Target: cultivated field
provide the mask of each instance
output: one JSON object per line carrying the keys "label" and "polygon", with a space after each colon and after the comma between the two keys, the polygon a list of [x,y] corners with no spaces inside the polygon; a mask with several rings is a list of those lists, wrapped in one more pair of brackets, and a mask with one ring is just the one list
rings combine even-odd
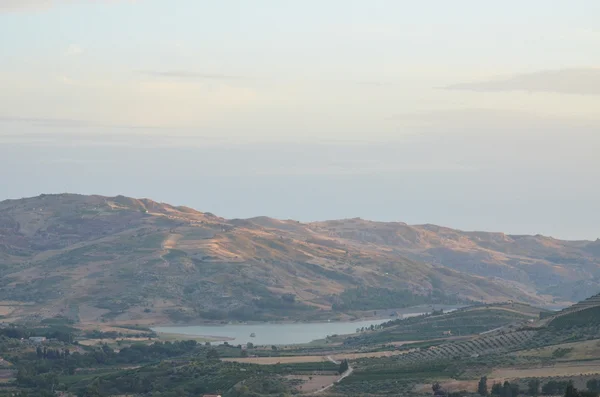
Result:
{"label": "cultivated field", "polygon": [[346,353],[327,356],[318,356],[314,355],[298,356],[270,357],[259,357],[237,358],[224,358],[223,361],[255,364],[264,365],[282,364],[301,363],[313,362],[330,361],[328,357],[330,357],[337,362],[345,359],[350,360],[354,360],[364,358],[368,358],[389,357],[404,354],[407,352],[395,351],[380,351],[382,352],[358,353]]}
{"label": "cultivated field", "polygon": [[340,378],[336,375],[316,375],[312,376],[304,375],[291,375],[286,377],[289,379],[297,379],[303,381],[302,385],[297,389],[304,393],[309,393],[317,391],[335,382]]}
{"label": "cultivated field", "polygon": [[600,374],[600,361],[591,361],[587,362],[567,363],[561,363],[549,366],[530,368],[500,368],[493,371],[488,378],[493,379],[506,379],[529,378],[562,377]]}
{"label": "cultivated field", "polygon": [[557,359],[570,360],[577,360],[592,359],[600,357],[600,340],[596,339],[587,341],[568,343],[519,352],[519,356],[536,357],[551,358],[558,349],[566,350],[565,355]]}

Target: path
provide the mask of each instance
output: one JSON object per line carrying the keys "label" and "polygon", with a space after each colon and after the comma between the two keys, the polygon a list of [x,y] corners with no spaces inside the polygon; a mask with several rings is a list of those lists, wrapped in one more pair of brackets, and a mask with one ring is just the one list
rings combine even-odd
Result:
{"label": "path", "polygon": [[170,266],[169,262],[163,257],[166,255],[173,249],[176,247],[178,241],[182,236],[179,234],[170,233],[165,239],[162,243],[161,246],[162,249],[160,253],[160,258],[166,266]]}
{"label": "path", "polygon": [[[341,375],[339,379],[329,385],[326,386],[321,389],[314,392],[310,393],[312,395],[321,393],[331,388],[344,379],[352,374],[353,370],[353,368],[349,366],[347,370]],[[335,364],[339,364],[341,363],[335,360],[330,356],[326,356],[328,360]]]}

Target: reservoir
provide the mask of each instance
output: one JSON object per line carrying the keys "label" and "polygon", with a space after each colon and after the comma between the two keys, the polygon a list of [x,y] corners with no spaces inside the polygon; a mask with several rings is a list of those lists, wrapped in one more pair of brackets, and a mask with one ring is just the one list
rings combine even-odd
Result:
{"label": "reservoir", "polygon": [[382,317],[389,317],[385,319],[375,319],[358,321],[307,323],[271,323],[249,324],[208,325],[192,326],[159,326],[151,328],[154,332],[184,335],[199,337],[209,337],[216,343],[227,341],[233,345],[243,345],[250,342],[256,345],[285,345],[309,343],[315,340],[322,339],[332,335],[343,335],[355,333],[358,328],[366,328],[400,318],[408,318],[429,313],[433,310],[443,310],[447,314],[465,306],[453,305],[422,305],[407,308],[380,310],[379,312]]}
{"label": "reservoir", "polygon": [[390,321],[387,319],[371,320],[352,322],[295,323],[236,324],[219,325],[183,326],[153,327],[153,331],[160,333],[168,333],[201,337],[205,336],[214,338],[215,342],[226,341],[233,345],[244,344],[251,342],[256,345],[283,345],[307,343],[319,339],[323,339],[331,335],[354,334],[357,328],[368,327]]}

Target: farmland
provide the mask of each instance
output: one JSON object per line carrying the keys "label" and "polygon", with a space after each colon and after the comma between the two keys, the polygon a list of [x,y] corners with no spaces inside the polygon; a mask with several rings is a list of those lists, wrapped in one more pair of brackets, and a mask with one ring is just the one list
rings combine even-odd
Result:
{"label": "farmland", "polygon": [[[0,341],[14,367],[5,367],[6,376],[1,380],[5,385],[32,390],[45,384],[48,375],[37,373],[41,361],[50,366],[61,383],[61,391],[84,395],[94,388],[101,396],[116,394],[146,394],[156,390],[167,396],[200,394],[208,392],[219,392],[228,397],[319,393],[324,396],[430,396],[432,383],[449,392],[475,393],[482,376],[491,384],[507,382],[525,390],[533,379],[547,389],[558,390],[572,380],[585,389],[587,382],[600,377],[600,342],[595,307],[589,307],[576,311],[591,321],[566,327],[563,322],[575,313],[564,311],[554,318],[541,309],[509,303],[496,305],[477,305],[449,313],[434,312],[416,317],[396,320],[349,335],[338,335],[310,344],[282,346],[231,345],[227,343],[210,345],[178,335],[160,336],[143,327],[76,325],[66,319],[45,320],[34,328],[7,328]],[[59,340],[47,346],[49,353],[18,341],[27,335],[54,336]],[[345,378],[340,375],[346,363],[349,369]],[[389,343],[377,342],[387,338],[400,339]],[[71,346],[72,334],[77,334],[77,344]],[[26,370],[28,375],[17,377],[16,373]],[[447,336],[439,335],[442,330],[450,331]]]}

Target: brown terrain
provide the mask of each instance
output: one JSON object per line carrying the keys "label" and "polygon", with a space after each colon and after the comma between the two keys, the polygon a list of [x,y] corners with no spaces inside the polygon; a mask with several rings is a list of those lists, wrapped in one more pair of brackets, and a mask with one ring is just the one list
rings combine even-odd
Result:
{"label": "brown terrain", "polygon": [[[446,299],[497,302],[515,300],[537,304],[570,302],[595,293],[600,287],[597,276],[600,271],[600,241],[563,241],[541,236],[511,236],[500,233],[466,232],[430,225],[410,226],[403,223],[383,223],[354,219],[304,224],[296,221],[259,218],[230,220],[184,207],[177,207],[144,199],[60,194],[0,202],[0,322],[31,316],[39,317],[68,316],[82,323],[146,324],[236,319],[332,318],[342,312],[331,310],[346,291],[358,288],[384,295],[401,291],[424,299],[433,293],[440,304]],[[395,305],[397,301],[388,300],[381,304]]]}

